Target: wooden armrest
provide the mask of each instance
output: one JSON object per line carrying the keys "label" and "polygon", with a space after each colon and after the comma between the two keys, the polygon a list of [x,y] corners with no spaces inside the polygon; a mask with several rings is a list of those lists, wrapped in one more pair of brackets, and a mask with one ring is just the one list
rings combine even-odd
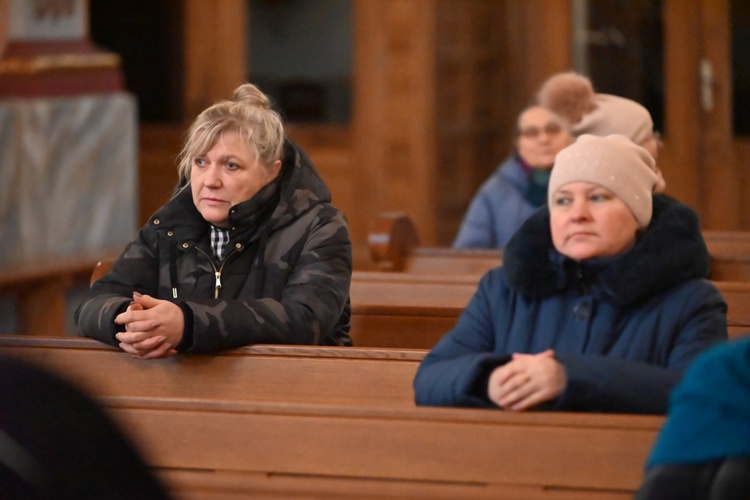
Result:
{"label": "wooden armrest", "polygon": [[416,227],[408,215],[400,212],[388,212],[379,214],[377,218],[371,223],[368,233],[368,245],[371,259],[378,269],[385,271],[403,271],[408,253],[420,243]]}

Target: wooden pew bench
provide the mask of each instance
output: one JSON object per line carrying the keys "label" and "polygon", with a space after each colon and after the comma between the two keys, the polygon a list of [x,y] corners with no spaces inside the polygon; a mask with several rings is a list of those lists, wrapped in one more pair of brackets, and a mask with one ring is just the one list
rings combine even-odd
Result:
{"label": "wooden pew bench", "polygon": [[0,352],[41,364],[63,374],[95,396],[143,397],[212,400],[253,401],[281,401],[297,403],[371,405],[382,407],[414,407],[412,381],[418,365],[427,351],[420,350],[364,349],[337,347],[257,345],[211,355],[180,355],[165,359],[145,361],[135,359],[120,350],[91,339],[77,338],[0,337]]}
{"label": "wooden pew bench", "polygon": [[711,259],[711,279],[718,281],[750,281],[750,232],[736,231],[702,231]]}
{"label": "wooden pew bench", "polygon": [[516,414],[497,411],[432,408],[390,409],[303,405],[287,403],[262,403],[107,397],[100,401],[121,422],[155,468],[182,471],[212,471],[224,475],[232,473],[239,482],[245,476],[248,493],[265,481],[267,488],[278,477],[285,479],[287,489],[296,480],[307,486],[309,478],[346,480],[351,486],[350,494],[361,491],[356,485],[361,481],[375,488],[375,498],[380,488],[414,488],[428,498],[427,490],[446,487],[459,498],[600,498],[629,498],[641,482],[643,465],[662,421],[662,417],[555,413]]}
{"label": "wooden pew bench", "polygon": [[[368,248],[371,260],[376,268],[383,271],[396,272],[439,274],[481,275],[488,270],[502,264],[502,251],[498,249],[458,249],[438,247],[424,247],[419,245],[418,231],[407,214],[396,212],[380,214],[371,224],[368,234]],[[702,233],[711,258],[711,270],[710,279],[717,281],[750,281],[750,231],[718,231],[704,230]]]}
{"label": "wooden pew bench", "polygon": [[[477,274],[458,275],[413,273],[405,272],[398,273],[365,271],[354,271],[350,291],[352,304],[351,331],[352,339],[356,347],[384,347],[400,349],[431,349],[446,332],[451,329],[476,290],[477,284],[481,276]],[[750,283],[716,281],[716,285],[728,303],[728,323],[730,337],[750,331]],[[104,274],[112,262],[106,262],[97,268],[92,276],[92,281]]]}
{"label": "wooden pew bench", "polygon": [[[82,255],[66,258],[42,259],[38,262],[7,266],[0,272],[0,295],[12,296],[16,302],[16,309],[18,320],[18,331],[28,335],[63,335],[66,331],[67,294],[76,286],[84,287],[89,280],[91,271],[103,255],[114,255],[105,252],[95,255]],[[1,333],[18,333],[16,332],[0,332]]]}
{"label": "wooden pew bench", "polygon": [[[420,276],[409,273],[362,272],[354,272],[351,289],[352,309],[352,338],[356,346],[430,349],[453,326],[476,290],[476,284],[471,284],[474,278],[467,276],[459,277],[435,275]],[[728,304],[728,327],[730,338],[750,331],[750,283],[732,282],[714,282]]]}
{"label": "wooden pew bench", "polygon": [[490,269],[502,264],[502,251],[494,249],[458,249],[420,246],[417,229],[408,215],[398,212],[381,213],[371,224],[368,233],[368,247],[370,258],[376,269],[383,271],[417,273],[480,276]]}
{"label": "wooden pew bench", "polygon": [[397,273],[354,271],[350,291],[352,310],[350,334],[355,346],[429,349],[451,328],[476,290],[476,281],[473,277],[424,275]]}
{"label": "wooden pew bench", "polygon": [[118,350],[89,339],[14,337],[0,337],[0,352],[30,360],[59,371],[89,391],[106,407],[146,455],[148,461],[181,498],[241,498],[245,495],[300,495],[318,499],[364,491],[373,498],[625,498],[640,481],[642,464],[661,421],[660,417],[531,413],[523,415],[492,411],[414,407],[411,385],[413,375],[425,352],[381,349],[275,346],[254,346],[212,356],[184,355],[164,360],[139,361]]}
{"label": "wooden pew bench", "polygon": [[[350,290],[352,306],[351,334],[355,347],[387,347],[399,349],[430,349],[453,324],[475,291],[479,276],[441,275],[354,271]],[[104,276],[114,262],[113,258],[97,262],[90,279],[91,284]]]}

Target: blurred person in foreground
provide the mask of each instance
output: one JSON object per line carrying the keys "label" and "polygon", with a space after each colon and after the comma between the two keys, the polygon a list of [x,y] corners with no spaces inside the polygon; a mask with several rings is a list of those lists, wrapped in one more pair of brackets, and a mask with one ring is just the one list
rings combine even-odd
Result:
{"label": "blurred person in foreground", "polygon": [[164,500],[170,497],[166,488],[153,474],[135,447],[112,420],[90,396],[57,374],[34,364],[8,356],[1,356],[0,362],[0,498],[11,500],[65,500],[88,499],[127,500],[133,499]]}
{"label": "blurred person in foreground", "polygon": [[692,500],[750,500],[750,337],[745,337],[716,346],[699,356],[686,373],[682,381],[672,393],[666,421],[657,438],[646,464],[646,473],[641,487],[635,496],[635,500],[658,500],[669,499]]}

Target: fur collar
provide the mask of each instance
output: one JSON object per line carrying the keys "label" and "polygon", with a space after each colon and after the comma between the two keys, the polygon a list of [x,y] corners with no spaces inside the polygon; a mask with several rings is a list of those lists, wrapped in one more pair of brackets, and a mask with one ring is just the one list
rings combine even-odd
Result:
{"label": "fur collar", "polygon": [[639,237],[634,247],[623,254],[609,259],[595,259],[578,263],[559,254],[553,247],[549,227],[549,211],[547,207],[541,208],[524,223],[504,249],[503,264],[510,286],[524,294],[534,297],[545,297],[580,284],[584,280],[588,280],[595,295],[604,295],[617,304],[625,306],[642,301],[690,279],[707,278],[709,270],[709,255],[701,233],[697,216],[689,207],[665,195],[655,195],[653,200],[654,210],[651,223]]}

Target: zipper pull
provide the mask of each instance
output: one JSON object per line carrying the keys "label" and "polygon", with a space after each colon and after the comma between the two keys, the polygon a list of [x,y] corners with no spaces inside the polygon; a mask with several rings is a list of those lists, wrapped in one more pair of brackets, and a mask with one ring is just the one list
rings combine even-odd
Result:
{"label": "zipper pull", "polygon": [[219,290],[222,286],[221,281],[221,271],[217,271],[216,273],[215,271],[215,298],[218,298],[219,294]]}

